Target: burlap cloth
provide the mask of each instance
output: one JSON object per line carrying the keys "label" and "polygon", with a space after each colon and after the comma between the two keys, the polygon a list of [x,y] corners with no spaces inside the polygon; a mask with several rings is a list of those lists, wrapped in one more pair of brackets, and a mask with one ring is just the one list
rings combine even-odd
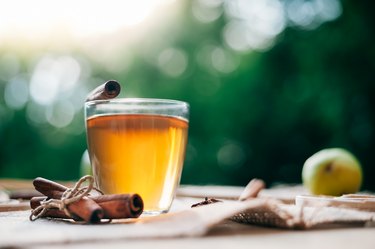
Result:
{"label": "burlap cloth", "polygon": [[375,221],[375,213],[357,210],[334,207],[300,207],[288,204],[284,204],[278,201],[269,199],[271,200],[267,200],[261,201],[254,206],[239,212],[240,213],[234,215],[231,219],[238,222],[272,227],[298,229],[306,229],[334,225],[373,225]]}

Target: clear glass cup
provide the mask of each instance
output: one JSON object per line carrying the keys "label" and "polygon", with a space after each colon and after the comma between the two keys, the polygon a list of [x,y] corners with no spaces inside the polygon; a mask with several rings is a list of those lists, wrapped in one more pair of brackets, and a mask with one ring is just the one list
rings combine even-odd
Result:
{"label": "clear glass cup", "polygon": [[86,131],[89,155],[96,184],[105,194],[130,193],[138,193],[144,201],[144,214],[157,214],[168,212],[179,184],[184,160],[188,134],[189,105],[182,101],[158,99],[125,98],[127,99],[99,100],[86,102],[85,107]]}

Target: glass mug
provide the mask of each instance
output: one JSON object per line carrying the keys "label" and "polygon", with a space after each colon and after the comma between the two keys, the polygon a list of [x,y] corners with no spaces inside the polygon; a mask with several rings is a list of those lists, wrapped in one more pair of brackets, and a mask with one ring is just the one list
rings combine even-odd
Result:
{"label": "glass mug", "polygon": [[96,185],[106,194],[131,193],[138,193],[144,201],[144,214],[157,214],[168,212],[179,184],[184,160],[187,141],[189,107],[187,103],[175,100],[127,98],[125,99],[99,100],[90,101],[85,103],[85,114],[88,149]]}

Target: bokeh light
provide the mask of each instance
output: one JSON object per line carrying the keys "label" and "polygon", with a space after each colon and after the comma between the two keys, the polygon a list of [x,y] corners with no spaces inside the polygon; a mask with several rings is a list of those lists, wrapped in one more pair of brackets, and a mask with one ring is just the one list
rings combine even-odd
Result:
{"label": "bokeh light", "polygon": [[10,80],[9,81],[5,87],[4,92],[4,100],[6,105],[10,108],[17,110],[17,109],[21,109],[24,107],[28,100],[29,96],[29,87],[27,79],[21,75],[15,77]]}
{"label": "bokeh light", "polygon": [[199,21],[203,23],[207,23],[212,22],[216,20],[221,16],[223,12],[222,5],[222,0],[194,0],[192,6],[192,12],[195,18]]}
{"label": "bokeh light", "polygon": [[162,51],[159,56],[158,59],[158,64],[161,71],[169,76],[173,77],[177,77],[184,73],[188,65],[188,58],[186,54],[186,53],[179,49],[173,48],[169,48],[167,49]]}
{"label": "bokeh light", "polygon": [[230,48],[239,51],[249,51],[253,50],[260,51],[264,51],[269,49],[273,46],[275,38],[288,26],[297,26],[304,29],[309,29],[316,28],[320,25],[325,22],[334,20],[340,16],[342,10],[339,0],[314,0],[310,1],[298,0],[285,1],[281,0],[266,0],[262,1],[252,0],[234,0],[225,2],[225,12],[229,20],[223,32],[224,39]]}

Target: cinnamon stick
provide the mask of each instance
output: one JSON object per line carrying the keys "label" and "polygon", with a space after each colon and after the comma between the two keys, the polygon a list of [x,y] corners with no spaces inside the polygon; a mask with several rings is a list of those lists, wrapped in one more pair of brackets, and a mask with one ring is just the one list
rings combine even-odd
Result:
{"label": "cinnamon stick", "polygon": [[[103,209],[94,201],[84,196],[83,198],[77,201],[72,203],[67,206],[68,211],[72,214],[72,218],[76,220],[82,220],[86,222],[93,223],[97,223],[103,218],[104,214]],[[56,199],[60,199],[65,191],[67,190],[67,187],[52,181],[39,177],[33,180],[33,184],[36,190],[50,198]]]}
{"label": "cinnamon stick", "polygon": [[143,201],[141,197],[137,194],[114,194],[112,195],[105,195],[89,197],[102,207],[104,211],[104,216],[110,219],[123,218],[134,218],[138,217],[142,214],[143,210]]}
{"label": "cinnamon stick", "polygon": [[242,201],[253,198],[256,198],[261,190],[265,188],[265,184],[263,180],[254,178],[254,179],[251,180],[245,188],[243,192],[241,194],[239,198],[240,201]]}
{"label": "cinnamon stick", "polygon": [[35,190],[29,189],[18,189],[14,190],[10,190],[8,194],[10,199],[26,200],[30,200],[33,197],[39,196],[43,196],[42,194]]}
{"label": "cinnamon stick", "polygon": [[67,187],[58,183],[41,177],[38,177],[33,180],[33,185],[35,189],[46,196],[52,198],[59,199],[61,198],[63,193],[67,190]]}
{"label": "cinnamon stick", "polygon": [[[137,194],[115,194],[111,195],[89,196],[85,197],[79,201],[71,204],[67,207],[74,210],[68,210],[74,212],[81,211],[78,209],[83,208],[81,201],[85,200],[84,204],[92,205],[94,204],[99,207],[103,210],[103,214],[102,218],[110,219],[123,218],[135,218],[140,216],[143,211],[143,201],[141,197]],[[60,199],[65,191],[67,190],[67,187],[57,183],[44,178],[39,177],[33,180],[34,188],[48,197],[56,199]],[[43,198],[39,197],[39,199],[33,198],[30,205],[39,206]],[[53,214],[62,216],[55,210],[50,210]],[[65,215],[66,218],[65,212],[61,212]],[[56,216],[51,215],[52,218]]]}
{"label": "cinnamon stick", "polygon": [[[100,206],[103,210],[103,218],[106,219],[136,218],[140,216],[143,210],[143,202],[141,197],[137,194],[112,194],[114,195],[89,196],[88,198],[93,201]],[[64,212],[57,209],[50,209],[43,215],[44,217],[65,218],[69,218]],[[30,206],[34,209],[41,205],[39,203],[45,199],[45,197],[33,197],[30,202]]]}
{"label": "cinnamon stick", "polygon": [[110,80],[101,85],[96,88],[87,96],[86,101],[101,100],[111,99],[117,97],[119,94],[121,90],[121,86],[120,85],[117,81],[113,80]]}

